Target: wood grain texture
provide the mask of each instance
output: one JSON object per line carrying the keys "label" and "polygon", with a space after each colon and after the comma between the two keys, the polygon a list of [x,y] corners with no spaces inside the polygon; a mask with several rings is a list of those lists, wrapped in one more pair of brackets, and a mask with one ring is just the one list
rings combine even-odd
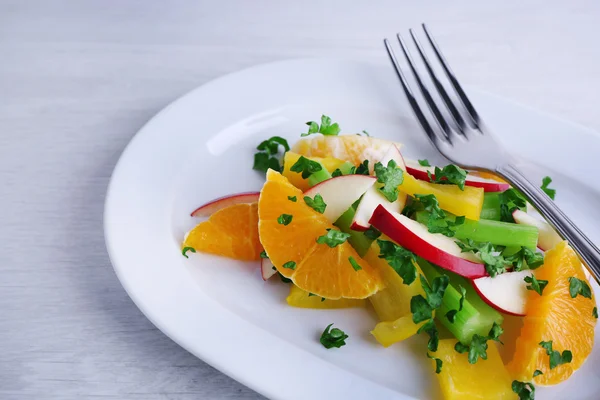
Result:
{"label": "wood grain texture", "polygon": [[272,1],[5,1],[0,1],[0,274],[0,399],[255,399],[262,398],[189,354],[157,330],[132,303],[116,279],[105,250],[102,229],[103,202],[110,174],[124,146],[150,117],[175,98],[212,78],[255,64],[293,57],[338,56],[385,61],[380,39],[427,20],[460,77],[467,83],[599,129],[600,81],[597,70],[600,54],[597,44],[600,4],[594,1],[458,2],[401,2],[397,0],[362,2],[305,0],[296,2]]}

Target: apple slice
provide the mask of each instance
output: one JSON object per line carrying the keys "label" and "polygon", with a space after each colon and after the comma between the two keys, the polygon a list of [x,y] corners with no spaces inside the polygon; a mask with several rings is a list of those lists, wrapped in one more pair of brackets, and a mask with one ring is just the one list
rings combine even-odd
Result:
{"label": "apple slice", "polygon": [[489,277],[484,277],[472,280],[473,287],[482,299],[489,305],[500,312],[511,315],[520,316],[526,315],[526,303],[528,292],[524,278],[533,274],[529,269],[515,272],[507,272],[499,275],[493,278]]}
{"label": "apple slice", "polygon": [[260,193],[258,192],[246,192],[226,196],[216,199],[199,207],[191,213],[191,217],[209,217],[214,213],[222,209],[232,205],[244,203],[252,203],[258,201]]}
{"label": "apple slice", "polygon": [[430,233],[425,226],[396,212],[392,212],[380,205],[376,209],[370,221],[372,225],[397,243],[419,256],[436,265],[470,279],[479,278],[487,275],[484,265],[478,257],[470,252],[463,253],[453,239],[438,233]]}
{"label": "apple slice", "polygon": [[[509,184],[469,174],[465,181],[465,186],[478,187],[483,188],[485,192],[499,192],[504,191],[510,188]],[[407,172],[417,179],[427,181],[429,181],[428,172],[431,172],[432,176],[435,177],[434,172],[434,167],[425,167],[420,165],[417,161],[411,160],[406,160],[406,166]]]}
{"label": "apple slice", "polygon": [[262,258],[261,261],[261,272],[262,278],[265,282],[266,281],[271,277],[276,274],[277,270],[276,269],[272,263],[269,258]]}
{"label": "apple slice", "polygon": [[512,214],[514,219],[517,224],[532,226],[538,228],[539,233],[538,238],[538,247],[544,251],[548,251],[563,240],[553,228],[546,222],[538,219],[521,210],[516,209]]}
{"label": "apple slice", "polygon": [[[407,194],[400,192],[397,200],[393,202],[388,201],[380,192],[377,185],[372,185],[364,195],[357,209],[351,225],[351,229],[359,231],[363,231],[369,229],[369,221],[378,205],[381,205],[394,212],[401,212],[406,203]],[[394,160],[399,168],[406,172],[406,165],[398,147],[393,143],[380,161],[385,167],[390,160]]]}
{"label": "apple slice", "polygon": [[362,195],[373,186],[376,181],[376,177],[365,175],[345,175],[326,180],[316,185],[303,194],[312,198],[317,194],[321,195],[326,205],[324,216],[333,223]]}

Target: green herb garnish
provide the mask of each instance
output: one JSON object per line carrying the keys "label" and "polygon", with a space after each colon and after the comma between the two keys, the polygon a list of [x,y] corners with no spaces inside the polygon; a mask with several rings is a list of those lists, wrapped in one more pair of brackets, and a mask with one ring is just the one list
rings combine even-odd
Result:
{"label": "green herb garnish", "polygon": [[593,318],[594,316],[597,320],[598,318],[598,314],[597,307],[594,307],[592,311]]}
{"label": "green herb garnish", "polygon": [[300,134],[303,137],[308,136],[312,134],[320,133],[326,136],[331,136],[338,135],[341,130],[338,123],[330,123],[332,122],[331,118],[322,114],[320,126],[316,121],[310,121],[305,124],[308,125],[308,132]]}
{"label": "green herb garnish", "polygon": [[430,355],[428,351],[427,353],[427,357],[433,360],[435,360],[436,369],[435,370],[436,374],[438,374],[440,373],[442,369],[443,361],[440,359]]}
{"label": "green herb garnish", "polygon": [[419,165],[426,167],[431,167],[431,165],[427,159],[422,159],[424,160],[419,159],[418,161]]}
{"label": "green herb garnish", "polygon": [[464,190],[465,182],[467,174],[467,171],[453,164],[449,164],[443,168],[435,167],[434,173],[432,176],[431,172],[428,172],[428,177],[432,183],[447,184],[454,184],[458,186],[461,190]]}
{"label": "green herb garnish", "polygon": [[552,182],[552,179],[548,176],[547,176],[543,178],[541,187],[540,188],[553,200],[555,199],[556,191],[555,189],[552,189],[547,186]]}
{"label": "green herb garnish", "polygon": [[362,130],[362,132],[365,136],[370,137],[372,136],[365,130]]}
{"label": "green herb garnish", "polygon": [[388,201],[393,202],[398,199],[398,185],[402,184],[404,179],[403,170],[399,168],[394,160],[390,160],[385,168],[382,163],[379,162],[374,165],[375,174],[379,183],[383,183],[383,186],[378,189],[386,198]]}
{"label": "green herb garnish", "polygon": [[370,175],[369,169],[368,164],[369,166],[369,160],[365,160],[355,169],[354,174],[363,175]]}
{"label": "green herb garnish", "polygon": [[459,289],[461,293],[461,296],[459,300],[459,306],[458,310],[454,309],[450,310],[446,313],[446,317],[450,323],[454,323],[457,313],[461,311],[463,308],[464,302],[466,295],[466,289],[459,284]]}
{"label": "green herb garnish", "polygon": [[341,170],[338,168],[336,168],[331,174],[332,177],[336,177],[341,176],[343,175]]}
{"label": "green herb garnish", "polygon": [[541,347],[545,349],[547,354],[549,357],[549,361],[550,369],[553,369],[558,366],[564,364],[572,362],[572,354],[570,350],[565,350],[561,353],[558,351],[552,349],[553,344],[552,341],[543,341],[539,343]]}
{"label": "green herb garnish", "polygon": [[543,375],[543,372],[540,370],[538,370],[536,369],[533,374],[533,377],[536,377],[540,375]]}
{"label": "green herb garnish", "polygon": [[291,166],[290,170],[294,172],[301,173],[302,179],[307,179],[310,175],[323,169],[322,165],[318,162],[309,159],[303,156],[299,156],[301,157]]}
{"label": "green herb garnish", "polygon": [[264,250],[260,253],[260,257],[262,258],[266,258],[264,259],[268,258],[268,256],[265,250]]}
{"label": "green herb garnish", "polygon": [[458,241],[454,242],[460,247],[462,252],[472,252],[479,255],[480,259],[484,262],[486,270],[491,277],[494,277],[505,272],[507,266],[511,265],[510,261],[505,260],[502,255],[496,254],[496,250],[490,242],[480,243],[475,243],[472,239],[468,239],[464,242]]}
{"label": "green herb garnish", "polygon": [[370,226],[366,231],[363,232],[364,236],[371,240],[375,240],[381,236],[381,232],[371,225]]}
{"label": "green herb garnish", "polygon": [[297,197],[295,196],[288,196],[288,198],[287,196],[288,200],[293,201],[291,202],[295,202],[297,201]]}
{"label": "green herb garnish", "polygon": [[428,343],[428,349],[433,352],[437,351],[439,343],[439,333],[435,324],[433,318],[431,318],[417,330],[418,335],[419,334],[424,332],[428,334],[429,338]]}
{"label": "green herb garnish", "polygon": [[331,248],[333,248],[347,241],[347,240],[351,235],[347,233],[341,232],[341,231],[328,228],[326,234],[319,237],[315,240],[319,244],[327,244]]}
{"label": "green herb garnish", "polygon": [[289,214],[281,214],[277,219],[277,221],[278,223],[286,226],[290,224],[293,218],[293,216]]}
{"label": "green herb garnish", "polygon": [[345,332],[337,328],[330,329],[333,323],[327,326],[320,337],[320,341],[323,346],[328,349],[334,348],[340,348],[346,344],[345,340],[349,337],[345,333]]}
{"label": "green herb garnish", "polygon": [[512,218],[512,213],[515,209],[526,210],[526,201],[522,195],[518,191],[513,188],[511,188],[499,194],[501,213],[501,221],[515,223],[513,216]]}
{"label": "green herb garnish", "polygon": [[500,337],[504,332],[503,328],[498,324],[494,322],[488,334],[488,339],[496,341],[502,344],[503,344],[501,340],[499,339]]}
{"label": "green herb garnish", "polygon": [[535,400],[535,388],[533,384],[529,382],[522,382],[515,380],[511,384],[512,391],[518,395],[520,400]]}
{"label": "green herb garnish", "polygon": [[188,257],[187,252],[197,253],[196,252],[196,250],[192,247],[184,247],[182,250],[182,254],[185,258],[189,258],[189,255]]}
{"label": "green herb garnish", "polygon": [[390,241],[377,239],[377,242],[380,248],[379,258],[385,259],[390,266],[402,279],[404,284],[409,285],[415,281],[417,271],[416,266],[416,258],[415,254]]}
{"label": "green herb garnish", "polygon": [[575,277],[568,277],[569,285],[569,291],[571,298],[576,298],[578,294],[584,297],[591,299],[591,290],[589,286],[586,282]]}
{"label": "green herb garnish", "polygon": [[532,290],[536,292],[541,296],[545,287],[547,286],[548,282],[547,280],[538,280],[533,274],[524,278],[524,281],[530,285],[525,286],[528,290]]}
{"label": "green herb garnish", "polygon": [[289,262],[284,263],[282,267],[285,268],[295,270],[296,266],[296,262],[292,261],[287,261]]}
{"label": "green herb garnish", "polygon": [[349,261],[353,269],[356,271],[362,270],[362,268],[354,258],[355,257],[351,256],[349,257]]}
{"label": "green herb garnish", "polygon": [[304,196],[304,200],[307,205],[312,208],[316,211],[322,214],[325,210],[327,206],[322,197],[320,194],[316,194],[314,198],[315,199],[313,199],[308,196]]}
{"label": "green herb garnish", "polygon": [[274,136],[260,143],[257,147],[258,152],[255,154],[254,159],[253,169],[265,172],[270,168],[277,171],[281,171],[282,169],[278,156],[279,152],[279,147],[282,146],[284,151],[282,152],[284,153],[290,150],[288,143],[284,138],[278,136]]}
{"label": "green herb garnish", "polygon": [[535,269],[544,264],[544,258],[543,254],[533,251],[526,247],[522,247],[519,251],[509,256],[504,257],[506,261],[512,264],[514,271],[521,271],[524,266],[524,262],[526,262],[529,269]]}

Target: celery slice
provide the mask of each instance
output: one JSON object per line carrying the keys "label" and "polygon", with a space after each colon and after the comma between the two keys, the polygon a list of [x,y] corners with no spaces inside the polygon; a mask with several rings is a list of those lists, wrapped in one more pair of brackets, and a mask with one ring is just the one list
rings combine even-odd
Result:
{"label": "celery slice", "polygon": [[342,214],[334,224],[336,226],[343,232],[347,233],[351,235],[348,239],[349,242],[354,248],[361,257],[364,256],[370,247],[373,241],[365,236],[363,232],[353,230],[350,228],[356,211],[354,206],[348,209],[344,214]]}
{"label": "celery slice", "polygon": [[[531,249],[536,249],[538,238],[538,232],[537,228],[530,226],[484,219],[477,221],[466,219],[464,223],[456,227],[455,236],[459,240],[467,239],[471,239],[477,242],[489,242],[495,245],[527,247]],[[416,220],[422,224],[427,225],[430,217],[429,213],[425,211],[420,211],[416,213]],[[447,220],[454,221],[455,216],[447,213]]]}
{"label": "celery slice", "polygon": [[353,170],[354,166],[353,164],[349,162],[345,162],[338,167],[342,173],[342,175],[348,175],[352,173],[352,168]]}
{"label": "celery slice", "polygon": [[[431,264],[418,256],[418,262],[426,278],[430,282],[439,275],[446,274],[449,278],[449,284],[444,295],[441,306],[436,312],[436,319],[444,325],[458,340],[464,344],[470,344],[472,338],[474,334],[478,334],[482,336],[487,336],[494,323],[501,324],[503,320],[503,316],[484,302],[479,296],[468,280],[449,271],[440,268]],[[466,295],[463,305],[463,309],[457,313],[453,324],[448,319],[445,314],[451,310],[458,310],[461,296],[459,289],[459,285],[466,289]]]}
{"label": "celery slice", "polygon": [[500,192],[485,192],[484,195],[484,199],[482,208],[480,216],[481,219],[488,220],[501,221],[501,215],[500,198],[499,196]]}
{"label": "celery slice", "polygon": [[311,174],[308,178],[308,183],[310,187],[312,187],[324,181],[332,178],[332,174],[323,167],[322,169],[318,171]]}

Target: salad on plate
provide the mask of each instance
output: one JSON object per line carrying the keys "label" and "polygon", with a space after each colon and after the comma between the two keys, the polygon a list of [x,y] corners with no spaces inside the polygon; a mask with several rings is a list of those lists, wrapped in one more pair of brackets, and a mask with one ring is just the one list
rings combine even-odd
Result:
{"label": "salad on plate", "polygon": [[[366,131],[356,134],[341,134],[341,127],[324,114],[319,122],[307,122],[308,129],[291,148],[284,138],[275,136],[259,143],[252,168],[267,175],[261,192],[233,194],[210,202],[193,211],[191,216],[204,219],[183,238],[182,253],[186,258],[197,251],[256,263],[264,280],[277,279],[289,285],[288,306],[317,309],[339,309],[353,307],[372,307],[379,320],[371,330],[372,339],[386,348],[418,334],[428,337],[421,354],[430,360],[432,373],[437,377],[444,399],[535,399],[535,385],[555,385],[568,379],[582,365],[593,349],[597,310],[589,275],[571,246],[531,209],[520,193],[494,174],[465,170],[455,165],[432,166],[427,159],[413,160],[403,159],[402,144],[372,137]],[[317,345],[330,349],[352,345],[343,327],[332,324],[325,327]],[[547,176],[540,187],[552,198],[556,195]],[[508,322],[517,329],[504,329]]]}

